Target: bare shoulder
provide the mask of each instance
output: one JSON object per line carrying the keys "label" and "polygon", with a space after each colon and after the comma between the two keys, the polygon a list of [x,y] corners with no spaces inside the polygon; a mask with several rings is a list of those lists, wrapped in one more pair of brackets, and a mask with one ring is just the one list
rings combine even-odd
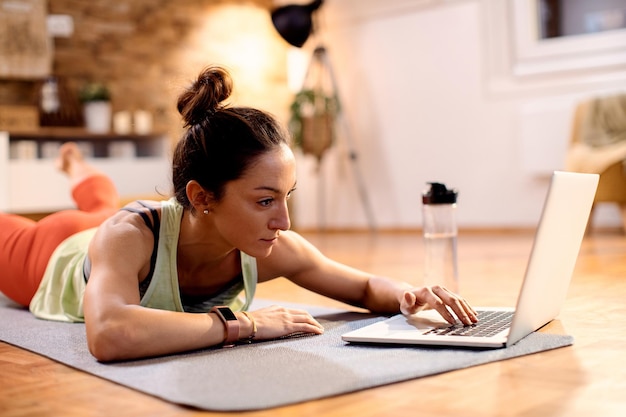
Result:
{"label": "bare shoulder", "polygon": [[[159,217],[161,216],[161,201],[145,200],[141,200],[141,204],[138,200],[127,204],[121,209],[107,220],[103,225],[110,226],[116,226],[125,224],[136,225],[145,225],[145,222],[142,216],[138,215],[138,213],[147,213],[153,209],[154,209]],[[149,218],[151,218],[150,214]]]}
{"label": "bare shoulder", "polygon": [[160,212],[162,204],[161,205],[162,201],[150,200],[138,200],[127,203],[123,208],[129,208],[133,210],[147,210],[151,208],[155,209]]}
{"label": "bare shoulder", "polygon": [[[141,215],[138,215],[138,212],[148,211],[148,208],[136,202],[133,202],[128,204],[122,209],[118,211],[104,222],[100,227],[100,229],[111,230],[120,232],[134,229],[141,230],[145,228],[146,224]],[[154,202],[150,202],[149,207],[156,209],[158,214],[160,215],[160,204]]]}
{"label": "bare shoulder", "polygon": [[289,230],[282,232],[278,241],[270,257],[274,256],[278,257],[287,256],[291,257],[295,256],[308,258],[312,256],[316,256],[320,253],[318,249],[301,235],[296,232]]}
{"label": "bare shoulder", "polygon": [[291,277],[300,273],[317,265],[325,259],[318,249],[298,233],[293,231],[283,231],[277,243],[268,257],[257,260],[259,272],[259,280],[263,281],[272,279],[278,277]]}
{"label": "bare shoulder", "polygon": [[[132,202],[124,207],[132,210],[120,210],[108,219],[99,227],[92,244],[100,250],[107,251],[114,248],[122,249],[123,250],[130,245],[139,249],[143,247],[151,248],[153,244],[154,236],[143,217],[136,212],[150,211],[148,208],[136,202]],[[156,209],[157,216],[160,216],[161,207],[160,202],[152,201],[144,202],[148,207]],[[149,216],[149,221],[155,221]]]}
{"label": "bare shoulder", "polygon": [[[88,286],[95,292],[102,291],[100,284],[105,283],[119,289],[127,286],[128,294],[132,293],[132,299],[138,301],[137,283],[146,277],[150,270],[150,261],[154,245],[155,236],[147,225],[141,215],[134,211],[120,210],[104,222],[98,229],[88,248],[88,252],[92,264],[92,268]],[[150,210],[138,203],[132,203],[127,206],[145,213]],[[160,216],[160,203],[156,202],[149,207],[154,207]]]}

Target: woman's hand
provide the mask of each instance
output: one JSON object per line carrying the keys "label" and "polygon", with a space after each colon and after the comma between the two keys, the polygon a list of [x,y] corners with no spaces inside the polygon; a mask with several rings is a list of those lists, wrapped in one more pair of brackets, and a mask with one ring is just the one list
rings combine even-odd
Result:
{"label": "woman's hand", "polygon": [[276,305],[249,312],[254,318],[257,328],[255,340],[270,339],[276,338],[296,333],[322,334],[324,331],[323,326],[317,321],[307,312],[303,310],[291,309]]}
{"label": "woman's hand", "polygon": [[[460,296],[440,286],[414,288],[404,292],[400,304],[400,309],[403,314],[408,315],[416,313],[426,308],[433,308],[447,321],[452,324],[456,322],[454,315],[464,324],[470,325],[478,321],[475,310]],[[454,313],[453,315],[450,310]]]}

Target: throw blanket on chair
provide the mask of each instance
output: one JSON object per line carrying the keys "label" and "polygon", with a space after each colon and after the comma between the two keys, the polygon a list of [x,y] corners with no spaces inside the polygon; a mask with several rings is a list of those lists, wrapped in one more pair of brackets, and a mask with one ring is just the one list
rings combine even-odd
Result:
{"label": "throw blanket on chair", "polygon": [[626,161],[626,94],[596,98],[584,104],[584,111],[580,116],[581,120],[575,123],[574,129],[580,130],[573,132],[575,138],[568,152],[566,160],[566,170],[594,173],[601,173],[614,163],[621,161]]}

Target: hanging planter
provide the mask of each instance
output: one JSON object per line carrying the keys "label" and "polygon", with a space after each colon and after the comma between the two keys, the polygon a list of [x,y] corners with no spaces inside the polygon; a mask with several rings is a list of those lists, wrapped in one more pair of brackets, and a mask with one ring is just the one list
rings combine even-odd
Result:
{"label": "hanging planter", "polygon": [[334,96],[330,96],[319,90],[307,89],[297,93],[291,106],[291,115],[289,123],[289,127],[293,137],[295,147],[301,148],[303,153],[313,155],[320,162],[324,154],[332,145],[335,139],[335,120],[339,110],[338,99]]}
{"label": "hanging planter", "polygon": [[92,133],[108,133],[111,128],[111,122],[112,114],[110,98],[110,93],[108,89],[104,84],[98,83],[87,83],[79,92],[79,97],[83,104],[85,124],[86,129]]}

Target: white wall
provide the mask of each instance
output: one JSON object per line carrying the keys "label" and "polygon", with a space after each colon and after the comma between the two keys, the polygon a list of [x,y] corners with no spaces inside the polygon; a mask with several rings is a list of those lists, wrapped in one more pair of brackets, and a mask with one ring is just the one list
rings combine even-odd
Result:
{"label": "white wall", "polygon": [[[421,192],[428,181],[440,181],[459,189],[458,219],[461,227],[534,227],[539,215],[551,170],[562,168],[569,133],[570,119],[575,103],[582,98],[624,89],[626,78],[626,62],[587,69],[584,61],[574,70],[537,73],[537,59],[524,61],[536,73],[522,77],[516,75],[509,58],[516,56],[511,38],[515,22],[505,20],[518,0],[327,0],[322,8],[321,30],[317,32],[329,50],[350,134],[343,133],[339,143],[324,160],[318,177],[313,160],[299,156],[298,190],[294,197],[293,218],[297,227],[364,228],[369,225],[363,202],[358,193],[358,179],[362,178],[378,228],[415,228],[421,225]],[[614,225],[619,223],[618,211],[609,205],[598,209],[596,224]],[[346,154],[346,148],[358,151],[357,164],[352,164]],[[355,166],[362,175],[353,175]],[[304,47],[314,47],[315,39]]]}

